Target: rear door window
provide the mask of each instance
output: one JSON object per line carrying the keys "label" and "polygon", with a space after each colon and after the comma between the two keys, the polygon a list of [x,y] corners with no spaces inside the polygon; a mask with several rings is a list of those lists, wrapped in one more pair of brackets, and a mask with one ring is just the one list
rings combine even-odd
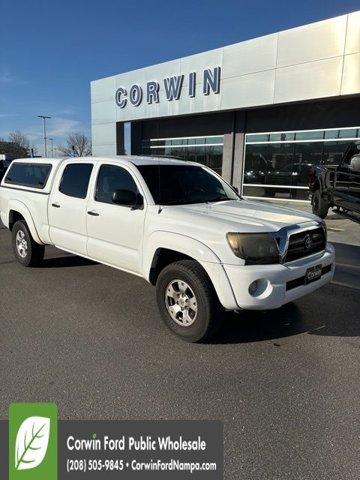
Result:
{"label": "rear door window", "polygon": [[78,164],[68,164],[64,170],[59,188],[59,191],[65,195],[77,198],[86,199],[91,174],[93,168],[93,164],[85,163],[80,163]]}
{"label": "rear door window", "polygon": [[23,186],[40,189],[43,189],[45,186],[51,170],[51,165],[47,164],[18,163],[17,163],[13,163],[10,167],[5,179],[5,183],[16,185]]}

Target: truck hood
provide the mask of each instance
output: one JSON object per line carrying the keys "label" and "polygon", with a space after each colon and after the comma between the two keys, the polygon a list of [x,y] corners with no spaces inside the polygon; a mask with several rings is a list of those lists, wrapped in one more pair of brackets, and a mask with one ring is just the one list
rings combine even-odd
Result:
{"label": "truck hood", "polygon": [[196,226],[201,228],[201,224],[207,224],[216,222],[218,226],[223,225],[228,230],[230,227],[240,232],[252,232],[277,231],[281,228],[286,226],[302,224],[311,221],[320,221],[320,219],[312,214],[305,212],[283,207],[279,207],[258,202],[242,200],[240,201],[227,201],[214,203],[185,205],[173,207],[164,207],[174,220],[185,215],[190,221],[189,217],[193,217],[191,220]]}

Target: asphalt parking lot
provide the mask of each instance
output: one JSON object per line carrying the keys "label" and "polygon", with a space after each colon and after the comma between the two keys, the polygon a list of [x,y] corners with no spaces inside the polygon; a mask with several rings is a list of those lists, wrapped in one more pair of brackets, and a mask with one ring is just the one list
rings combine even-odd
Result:
{"label": "asphalt parking lot", "polygon": [[264,313],[225,314],[223,328],[210,344],[202,345],[187,344],[172,336],[161,322],[155,302],[154,289],[141,279],[89,261],[49,248],[42,268],[26,269],[17,264],[12,255],[9,232],[0,227],[0,370],[0,418],[7,418],[8,404],[15,401],[52,401],[58,404],[61,419],[219,419],[224,421],[225,479],[330,479],[358,480],[360,473],[360,248],[357,243],[359,225],[345,221],[345,233],[330,231],[330,237],[335,236],[339,267],[333,284],[277,311]]}

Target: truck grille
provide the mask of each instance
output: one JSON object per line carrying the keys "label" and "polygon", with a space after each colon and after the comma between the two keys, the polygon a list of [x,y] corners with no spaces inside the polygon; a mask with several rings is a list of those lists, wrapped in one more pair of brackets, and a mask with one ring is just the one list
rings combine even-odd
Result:
{"label": "truck grille", "polygon": [[326,235],[325,230],[321,227],[314,229],[292,234],[289,238],[289,242],[287,251],[284,259],[284,263],[289,262],[320,252],[324,250],[326,246]]}

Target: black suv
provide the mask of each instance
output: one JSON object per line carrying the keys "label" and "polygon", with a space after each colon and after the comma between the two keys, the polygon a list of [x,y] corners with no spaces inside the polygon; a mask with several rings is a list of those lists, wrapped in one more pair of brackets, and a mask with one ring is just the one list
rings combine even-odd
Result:
{"label": "black suv", "polygon": [[343,155],[340,163],[337,167],[333,169],[323,166],[314,167],[309,186],[312,193],[312,207],[313,213],[324,219],[328,212],[329,208],[334,207],[340,208],[346,212],[360,214],[360,140],[350,144]]}

